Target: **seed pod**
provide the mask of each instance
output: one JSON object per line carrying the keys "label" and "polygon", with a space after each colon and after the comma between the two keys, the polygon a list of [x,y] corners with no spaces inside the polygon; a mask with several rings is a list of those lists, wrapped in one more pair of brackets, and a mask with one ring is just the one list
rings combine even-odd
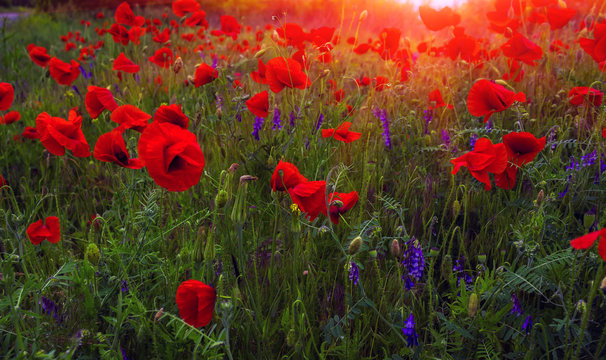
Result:
{"label": "seed pod", "polygon": [[223,208],[229,199],[229,195],[228,195],[227,191],[226,191],[222,189],[221,191],[220,189],[215,198],[215,206],[218,208]]}
{"label": "seed pod", "polygon": [[358,236],[352,240],[349,245],[348,252],[348,254],[353,255],[357,253],[361,247],[363,243],[363,239],[359,236]]}
{"label": "seed pod", "polygon": [[89,261],[90,263],[94,265],[98,265],[99,263],[100,257],[100,253],[99,249],[96,244],[92,243],[90,243],[87,247],[84,255],[85,259]]}

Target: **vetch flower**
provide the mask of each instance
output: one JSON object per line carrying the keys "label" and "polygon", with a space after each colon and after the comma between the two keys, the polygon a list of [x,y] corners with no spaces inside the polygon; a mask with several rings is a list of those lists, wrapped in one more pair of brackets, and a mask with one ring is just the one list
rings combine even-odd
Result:
{"label": "vetch flower", "polygon": [[352,281],[354,286],[357,285],[357,284],[359,280],[359,268],[356,264],[354,261],[350,262],[348,278],[351,282]]}
{"label": "vetch flower", "polygon": [[529,334],[533,326],[531,315],[528,315],[525,321],[522,326],[522,331],[525,331],[527,336]]}
{"label": "vetch flower", "polygon": [[407,345],[410,349],[411,348],[418,345],[418,334],[417,334],[415,329],[416,323],[415,324],[413,313],[411,312],[407,321],[402,329],[402,330],[404,334],[407,338]]}
{"label": "vetch flower", "polygon": [[511,298],[512,300],[513,305],[511,310],[510,313],[512,314],[516,314],[517,317],[519,317],[522,313],[523,312],[519,300],[515,294],[512,294]]}
{"label": "vetch flower", "polygon": [[258,141],[260,140],[259,133],[262,128],[264,122],[264,118],[262,117],[256,116],[255,119],[255,121],[253,125],[253,130],[252,134],[254,138]]}

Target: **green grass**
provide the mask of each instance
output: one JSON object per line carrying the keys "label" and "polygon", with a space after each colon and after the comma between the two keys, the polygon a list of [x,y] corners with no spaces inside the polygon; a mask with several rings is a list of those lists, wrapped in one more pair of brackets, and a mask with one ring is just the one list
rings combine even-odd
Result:
{"label": "green grass", "polygon": [[[498,79],[507,69],[506,60],[499,56],[478,68],[458,61],[421,55],[412,69],[411,79],[382,92],[356,88],[353,78],[382,75],[395,80],[396,66],[373,53],[355,56],[344,41],[333,50],[333,64],[313,63],[308,73],[314,85],[305,90],[287,89],[270,97],[270,108],[278,104],[284,129],[273,131],[271,115],[267,117],[258,142],[251,136],[254,118],[244,107],[245,98],[266,89],[247,76],[258,65],[254,50],[241,55],[207,34],[216,46],[201,58],[190,50],[195,46],[173,35],[173,46],[187,46],[189,53],[178,51],[186,67],[178,74],[156,67],[147,60],[159,46],[146,34],[139,45],[116,45],[108,34],[100,38],[105,42],[93,61],[93,80],[76,79],[78,91],[59,85],[27,57],[26,45],[33,42],[66,61],[77,56],[75,50],[65,55],[59,36],[78,29],[90,43],[100,39],[92,28],[103,25],[90,14],[54,15],[40,13],[4,26],[0,33],[0,80],[15,85],[15,109],[23,115],[20,122],[0,127],[0,172],[10,185],[0,190],[0,352],[10,358],[120,358],[122,349],[128,358],[310,358],[587,359],[604,357],[606,299],[599,286],[606,271],[596,250],[574,251],[568,241],[606,224],[604,174],[593,184],[600,162],[577,171],[565,197],[557,196],[567,185],[569,157],[604,152],[604,108],[575,108],[568,104],[567,91],[574,86],[592,86],[602,91],[603,74],[587,54],[575,58],[580,49],[570,26],[553,35],[547,31],[536,41],[546,52],[538,67],[525,66],[525,80],[510,85],[532,100],[492,116],[492,131],[467,112],[465,100],[472,84],[479,78]],[[160,104],[180,103],[207,161],[200,183],[183,193],[169,193],[154,183],[145,170],[125,169],[89,158],[50,155],[38,141],[12,140],[42,112],[66,118],[70,108],[78,106],[84,117],[83,131],[92,148],[98,136],[115,128],[107,112],[91,121],[82,101],[88,85],[109,86],[119,105],[132,103],[151,115]],[[515,189],[486,191],[465,169],[452,176],[450,159],[469,151],[472,133],[499,143],[505,133],[523,130],[548,139],[546,149],[518,172]],[[312,223],[291,209],[288,194],[271,192],[270,178],[279,159],[294,163],[308,180],[325,180],[340,192],[358,191],[361,200],[335,226],[323,215]],[[190,277],[214,286],[219,297],[209,326],[196,330],[182,321],[175,303],[176,288]],[[405,269],[390,250],[394,239],[401,246],[413,236],[420,241],[426,264],[421,282],[407,291],[402,279]],[[323,128],[336,128],[343,120],[344,103],[355,106],[352,130],[362,132],[361,139],[347,145],[312,133],[320,114],[324,114]],[[62,239],[58,244],[31,245],[25,232],[29,224],[52,214],[60,218]],[[219,61],[219,79],[202,87],[182,86],[198,62],[212,63],[211,51],[229,58]],[[116,92],[112,61],[121,52],[141,66],[138,82],[127,73]],[[425,133],[424,112],[429,91],[438,88],[455,110],[438,110]],[[376,108],[387,109],[393,149],[385,148],[381,123],[371,112]],[[290,56],[294,50],[277,46],[265,32],[263,61],[279,55]],[[420,345],[409,349],[402,327],[413,312]],[[469,286],[459,285],[453,267],[462,256],[465,273],[475,278]],[[327,80],[332,79],[346,92],[345,102],[335,107]],[[571,45],[563,56],[547,51],[554,35]],[[59,321],[42,310],[41,297],[57,303]],[[361,268],[357,286],[347,278],[352,260]],[[520,299],[523,316],[510,315],[512,293]],[[128,131],[125,138],[132,155],[136,149],[138,133]],[[364,242],[356,254],[347,252],[350,242],[359,235]],[[246,89],[233,89],[230,78],[239,72]],[[237,183],[245,173],[259,178],[245,187]],[[534,325],[528,335],[521,326],[530,314]],[[288,115],[300,109],[293,129],[288,125]],[[233,214],[237,196],[245,196],[244,206]],[[443,145],[442,130],[451,134],[451,147]],[[214,201],[221,189],[227,191],[227,201]],[[234,174],[226,172],[233,162],[241,165]],[[254,32],[240,35],[254,45]],[[80,25],[80,18],[92,20],[91,28]],[[506,41],[499,35],[494,35],[495,47]],[[476,310],[469,300],[473,294],[479,298]],[[222,110],[217,110],[217,95],[223,99]],[[94,225],[89,222],[91,214],[100,215]],[[153,82],[161,74],[164,86]],[[582,125],[591,116],[592,127]]]}

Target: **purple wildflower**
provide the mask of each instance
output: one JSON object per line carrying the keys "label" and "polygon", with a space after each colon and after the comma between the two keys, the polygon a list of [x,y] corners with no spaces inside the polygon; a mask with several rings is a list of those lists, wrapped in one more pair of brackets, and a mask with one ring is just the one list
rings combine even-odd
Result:
{"label": "purple wildflower", "polygon": [[129,292],[128,283],[127,281],[123,279],[122,282],[121,288],[121,292],[126,293],[128,293]]}
{"label": "purple wildflower", "polygon": [[259,135],[259,131],[261,130],[264,120],[264,118],[256,116],[255,121],[253,126],[253,130],[252,134],[257,141],[259,141],[260,140]]}
{"label": "purple wildflower", "polygon": [[359,267],[352,261],[351,263],[350,261],[349,274],[348,276],[349,280],[353,282],[353,285],[357,285],[359,278]]}
{"label": "purple wildflower", "polygon": [[447,148],[450,148],[451,142],[451,138],[448,131],[444,129],[441,132],[442,140],[444,144]]}
{"label": "purple wildflower", "polygon": [[407,338],[407,345],[410,349],[411,348],[418,345],[418,335],[416,332],[415,328],[416,322],[415,324],[413,313],[411,312],[409,317],[402,330],[404,334]]}
{"label": "purple wildflower", "polygon": [[222,111],[223,103],[223,99],[218,93],[215,95],[216,99],[216,106],[217,110],[221,109]]}
{"label": "purple wildflower", "polygon": [[281,117],[280,112],[278,107],[276,106],[274,110],[273,119],[273,125],[272,130],[280,130],[284,127],[281,124]]}
{"label": "purple wildflower", "polygon": [[123,358],[123,360],[128,360],[128,358],[124,349],[120,346],[121,354]]}
{"label": "purple wildflower", "polygon": [[405,281],[405,285],[407,289],[412,288],[411,284],[413,279],[418,282],[422,278],[425,265],[425,261],[421,247],[418,241],[414,237],[406,243],[406,250],[403,256],[402,263],[407,273],[401,277]]}
{"label": "purple wildflower", "polygon": [[324,119],[324,116],[321,112],[320,116],[319,116],[314,129],[312,132],[312,135],[316,133],[320,128],[322,124]]}
{"label": "purple wildflower", "polygon": [[384,138],[385,145],[389,150],[392,146],[390,136],[389,121],[387,117],[387,110],[376,109],[374,110],[373,111],[373,115],[379,119],[381,121],[383,129],[383,133],[382,134]]}
{"label": "purple wildflower", "polygon": [[515,294],[512,294],[512,300],[513,306],[510,313],[513,314],[518,314],[515,316],[519,317],[523,312],[519,300]]}
{"label": "purple wildflower", "polygon": [[213,58],[212,68],[215,69],[217,68],[218,62],[218,57],[215,55]]}
{"label": "purple wildflower", "polygon": [[478,140],[479,136],[476,134],[472,134],[470,138],[470,146],[473,151],[473,149],[474,147],[477,140]]}
{"label": "purple wildflower", "polygon": [[531,315],[528,315],[525,321],[522,326],[522,330],[526,332],[527,336],[531,330],[533,325]]}
{"label": "purple wildflower", "polygon": [[289,116],[289,125],[291,129],[294,129],[295,125],[295,121],[296,117],[294,110],[293,112],[292,110]]}
{"label": "purple wildflower", "polygon": [[490,134],[491,130],[492,132],[493,126],[492,120],[489,119],[486,124],[485,127]]}
{"label": "purple wildflower", "polygon": [[462,258],[457,259],[454,266],[453,267],[453,272],[458,275],[457,276],[457,286],[460,286],[461,282],[461,280],[464,280],[465,284],[472,284],[474,280],[474,277],[468,273],[465,272],[465,256],[460,257]]}
{"label": "purple wildflower", "polygon": [[138,73],[135,73],[134,76],[134,78],[138,86],[140,85],[140,77]]}
{"label": "purple wildflower", "polygon": [[81,94],[77,86],[73,85],[71,87],[80,97],[81,95]]}
{"label": "purple wildflower", "polygon": [[79,68],[80,71],[85,80],[92,78],[92,70],[88,72],[86,71],[82,65],[80,65]]}
{"label": "purple wildflower", "polygon": [[239,122],[243,121],[242,120],[242,116],[240,111],[238,111],[235,115],[236,120]]}
{"label": "purple wildflower", "polygon": [[583,167],[587,167],[592,165],[596,163],[598,158],[597,157],[597,153],[595,149],[594,151],[585,155],[581,157],[581,164]]}

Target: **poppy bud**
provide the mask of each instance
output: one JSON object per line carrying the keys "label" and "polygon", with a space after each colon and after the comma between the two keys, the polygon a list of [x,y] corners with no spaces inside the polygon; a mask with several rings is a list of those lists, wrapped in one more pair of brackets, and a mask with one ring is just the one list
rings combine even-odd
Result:
{"label": "poppy bud", "polygon": [[190,75],[187,76],[187,81],[191,84],[193,85],[194,83],[194,78],[195,80],[194,76]]}
{"label": "poppy bud", "polygon": [[99,249],[96,244],[92,243],[90,243],[86,248],[84,256],[87,261],[94,265],[99,265],[100,253]]}
{"label": "poppy bud", "polygon": [[602,280],[601,282],[600,289],[604,292],[606,293],[606,275]]}
{"label": "poppy bud", "polygon": [[228,171],[231,173],[233,173],[239,168],[239,164],[235,163],[231,163],[233,164],[229,167]]}
{"label": "poppy bud", "polygon": [[454,200],[453,205],[453,217],[457,217],[460,211],[461,205],[459,201],[458,200]]}
{"label": "poppy bud", "polygon": [[173,68],[173,72],[176,74],[178,74],[183,67],[183,61],[181,57],[179,55],[174,62]]}
{"label": "poppy bud", "polygon": [[373,249],[374,250],[369,251],[369,256],[374,259],[377,257],[377,251]]}
{"label": "poppy bud", "polygon": [[558,6],[563,9],[566,8],[567,8],[567,6],[566,2],[565,2],[562,0],[558,0]]}
{"label": "poppy bud", "polygon": [[268,48],[264,48],[260,50],[256,53],[255,52],[254,58],[257,59],[264,55]]}
{"label": "poppy bud", "polygon": [[221,189],[217,194],[215,198],[215,205],[217,208],[221,208],[225,206],[225,205],[229,199],[229,195],[228,194],[225,190]]}
{"label": "poppy bud", "polygon": [[472,293],[469,298],[468,305],[468,311],[470,316],[473,317],[476,315],[478,308],[478,302],[479,304],[478,296],[476,293]]}
{"label": "poppy bud", "polygon": [[447,280],[450,279],[450,276],[452,272],[452,260],[451,256],[447,254],[446,256],[445,254],[443,261],[441,265],[441,272],[442,278]]}
{"label": "poppy bud", "polygon": [[223,118],[222,117],[222,108],[220,107],[219,106],[216,110],[216,114],[219,119]]}
{"label": "poppy bud", "polygon": [[510,86],[506,81],[501,79],[497,79],[496,81],[495,79],[495,83],[506,87],[510,87]]}
{"label": "poppy bud", "polygon": [[287,345],[291,347],[295,345],[296,337],[296,333],[294,329],[290,329],[287,335]]}
{"label": "poppy bud", "polygon": [[398,240],[396,239],[394,239],[391,244],[390,247],[390,253],[394,258],[398,258],[401,256],[402,250]]}
{"label": "poppy bud", "polygon": [[330,74],[330,70],[329,69],[325,69],[323,72],[323,73],[320,74],[319,78],[323,78],[329,75]]}
{"label": "poppy bud", "polygon": [[236,195],[236,199],[232,211],[231,216],[231,220],[239,224],[241,224],[245,222],[247,214],[246,201],[248,183],[258,179],[257,177],[249,175],[244,175],[240,177],[239,186]]}
{"label": "poppy bud", "polygon": [[348,254],[353,255],[357,253],[361,247],[363,243],[363,239],[359,236],[358,236],[352,240],[349,245],[348,252]]}
{"label": "poppy bud", "polygon": [[158,323],[156,322],[162,317],[164,312],[164,308],[162,308],[158,310],[154,317],[154,323]]}
{"label": "poppy bud", "polygon": [[440,249],[435,247],[431,247],[433,248],[430,248],[430,251],[429,256],[432,257],[437,257],[439,255]]}
{"label": "poppy bud", "polygon": [[487,258],[486,254],[480,254],[476,257],[478,258],[478,262],[482,264],[484,264],[485,263]]}
{"label": "poppy bud", "polygon": [[588,230],[595,222],[596,217],[595,214],[588,214],[588,213],[584,215],[583,222],[585,229],[587,229]]}
{"label": "poppy bud", "polygon": [[544,199],[545,195],[544,190],[540,190],[540,191],[535,202],[537,206],[540,206],[542,203]]}
{"label": "poppy bud", "polygon": [[211,261],[214,259],[215,255],[215,243],[213,234],[211,231],[208,236],[205,246],[204,250],[203,257],[205,261]]}
{"label": "poppy bud", "polygon": [[366,9],[364,10],[360,13],[359,19],[359,23],[360,22],[364,21],[367,17],[368,16],[368,12]]}

